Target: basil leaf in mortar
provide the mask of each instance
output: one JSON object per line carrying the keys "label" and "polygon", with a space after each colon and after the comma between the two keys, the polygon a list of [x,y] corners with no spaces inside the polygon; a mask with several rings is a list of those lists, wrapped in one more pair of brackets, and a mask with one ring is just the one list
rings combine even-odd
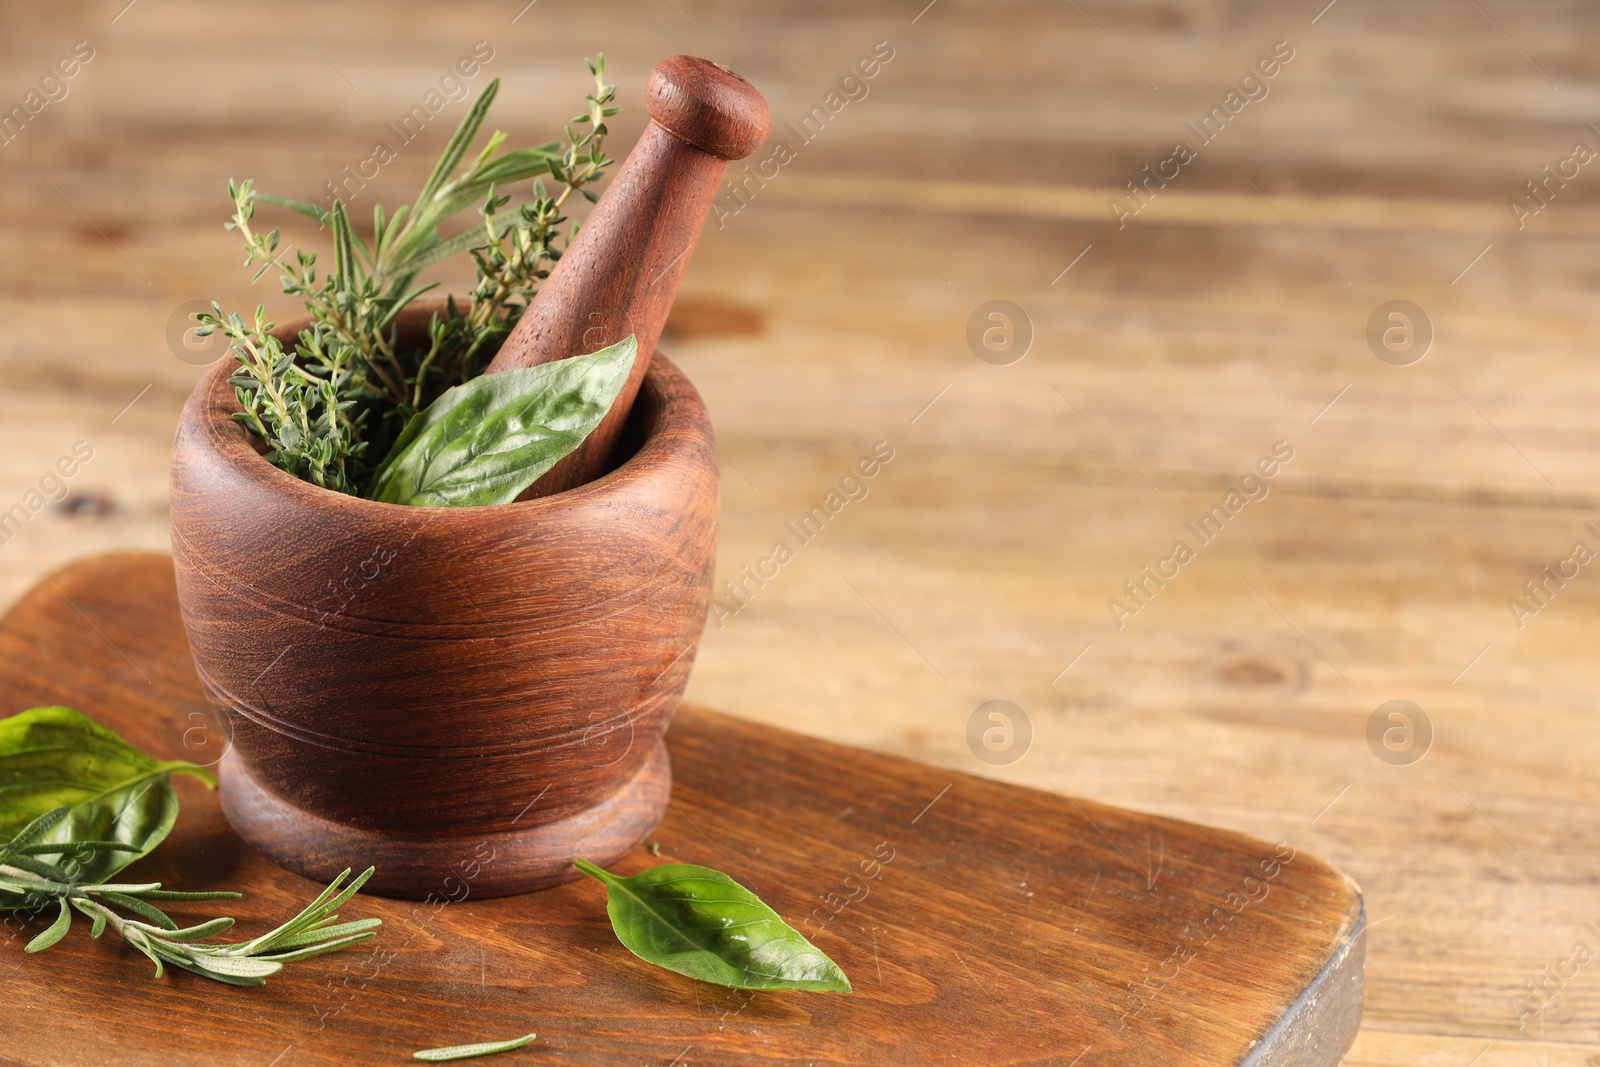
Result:
{"label": "basil leaf in mortar", "polygon": [[725,874],[698,865],[672,864],[655,867],[629,878],[620,877],[580,858],[573,860],[577,869],[607,885],[609,914],[615,932],[625,947],[646,961],[698,980],[732,987],[767,990],[784,989],[849,993],[852,985],[839,967],[751,892]]}
{"label": "basil leaf in mortar", "polygon": [[601,422],[627,380],[637,354],[637,340],[633,336],[595,353],[478,377],[450,389],[411,419],[374,477],[370,496],[379,501],[420,506],[477,506],[509,503],[572,450]]}
{"label": "basil leaf in mortar", "polygon": [[[215,788],[215,777],[187,761],[155,761],[77,710],[64,707],[40,707],[0,720],[0,842],[11,841],[42,816],[62,808],[67,809],[28,845],[30,856],[55,866],[74,865],[77,883],[99,884],[157,846],[170,832],[178,814],[178,799],[169,777],[175,773],[188,774]],[[41,844],[100,841],[125,846],[77,853],[72,859],[40,849]],[[0,911],[25,906],[20,894],[0,892]]]}

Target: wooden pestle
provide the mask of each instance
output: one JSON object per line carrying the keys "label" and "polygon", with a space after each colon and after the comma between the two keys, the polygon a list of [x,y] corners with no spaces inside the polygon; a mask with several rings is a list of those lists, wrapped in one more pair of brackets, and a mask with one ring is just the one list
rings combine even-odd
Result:
{"label": "wooden pestle", "polygon": [[587,439],[524,493],[522,499],[551,495],[603,475],[653,353],[677,289],[729,161],[745,158],[766,139],[770,123],[768,106],[756,87],[726,67],[692,56],[677,56],[660,62],[649,75],[645,97],[651,122],[581,229],[485,373],[492,373],[590,353],[635,334],[639,351],[630,376],[607,416]]}

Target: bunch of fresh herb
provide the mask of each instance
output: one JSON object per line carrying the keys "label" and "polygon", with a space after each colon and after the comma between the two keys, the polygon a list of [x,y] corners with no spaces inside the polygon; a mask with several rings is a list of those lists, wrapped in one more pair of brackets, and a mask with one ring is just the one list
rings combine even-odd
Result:
{"label": "bunch of fresh herb", "polygon": [[[229,338],[239,366],[231,379],[241,410],[235,417],[268,445],[267,459],[307,482],[346,494],[370,497],[378,468],[398,460],[397,442],[414,419],[449,390],[476,381],[576,232],[561,236],[564,207],[574,192],[594,202],[594,185],[612,162],[604,153],[607,119],[616,114],[615,87],[604,84],[604,56],[588,64],[596,83],[585,113],[574,117],[563,141],[502,152],[506,134],[496,131],[461,174],[457,173],[498,92],[498,78],[486,87],[454,134],[415,202],[389,213],[375,206],[370,247],[355,231],[340,199],[330,208],[261,193],[248,181],[228,186],[236,209],[229,226],[243,236],[247,266],[280,273],[283,291],[302,299],[312,322],[287,348],[273,336],[263,307],[250,319],[215,305],[198,332],[220,331]],[[401,345],[396,324],[401,311],[436,284],[420,284],[421,273],[461,254],[475,263],[477,283],[459,304],[453,295],[430,320],[426,345]],[[333,230],[334,269],[319,275],[315,251],[280,249],[281,231],[259,232],[252,226],[258,202],[290,208]],[[547,174],[557,186],[553,193],[536,179],[531,201],[509,210],[513,184]],[[440,226],[473,206],[482,220],[446,238]],[[545,467],[577,446],[581,435]]]}
{"label": "bunch of fresh herb", "polygon": [[74,910],[91,920],[91,937],[99,938],[107,926],[153,961],[159,977],[167,964],[232,985],[260,985],[287,963],[338,950],[372,938],[381,921],[374,918],[339,924],[336,912],[372,876],[371,868],[346,886],[347,870],[295,918],[265,935],[243,943],[205,943],[235,924],[227,917],[183,927],[153,903],[238,898],[237,892],[173,892],[156,883],[109,883],[109,878],[165,840],[179,814],[172,774],[186,774],[215,786],[211,773],[184,761],[154,761],[116,734],[69,707],[43,707],[0,720],[0,838],[9,840],[0,849],[0,910],[35,912],[56,908],[56,920],[25,947],[30,954],[56,945],[69,931]]}
{"label": "bunch of fresh herb", "polygon": [[[40,842],[40,838],[71,814],[68,808],[58,808],[41,816],[0,851],[0,888],[22,897],[18,909],[41,910],[54,903],[59,911],[53,924],[27,944],[25,952],[36,953],[57,944],[69,932],[74,908],[91,921],[91,937],[99,938],[107,925],[154,962],[157,978],[168,964],[229,985],[261,985],[287,963],[324,954],[370,939],[382,921],[376,918],[338,924],[336,909],[356,893],[374,871],[370,868],[346,887],[347,870],[297,916],[269,933],[244,943],[202,944],[232,927],[236,921],[225,916],[184,928],[150,901],[185,902],[239,898],[239,892],[180,892],[164,890],[160,882],[129,884],[85,884],[75,872],[87,860],[112,852],[129,852],[137,849],[119,842],[78,841]],[[56,862],[45,862],[44,855],[57,857]],[[117,907],[137,917],[119,914]]]}

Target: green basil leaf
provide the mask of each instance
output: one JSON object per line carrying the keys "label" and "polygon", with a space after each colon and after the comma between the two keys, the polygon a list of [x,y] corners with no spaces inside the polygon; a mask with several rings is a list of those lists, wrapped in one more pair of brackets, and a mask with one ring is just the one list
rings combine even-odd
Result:
{"label": "green basil leaf", "polygon": [[579,858],[574,860],[575,867],[607,885],[609,915],[616,935],[629,950],[646,961],[695,979],[722,985],[750,989],[794,989],[821,992],[851,993],[851,986],[842,969],[752,893],[724,873],[696,865],[672,864],[655,867],[632,877],[620,877]]}
{"label": "green basil leaf", "polygon": [[[212,774],[184,761],[156,761],[78,711],[63,707],[34,708],[0,721],[0,841],[11,841],[42,816],[66,807],[67,813],[27,845],[59,843],[64,848],[54,855],[29,846],[28,855],[73,873],[75,881],[87,884],[101,883],[158,845],[170,832],[178,813],[178,799],[169,778],[172,773],[189,774],[215,787]],[[125,852],[99,847],[75,850],[70,846],[79,842],[115,842],[129,847]],[[24,906],[21,895],[0,893],[0,911]]]}
{"label": "green basil leaf", "polygon": [[481,376],[450,389],[411,419],[374,477],[370,497],[379,501],[420,506],[477,506],[509,503],[576,447],[602,420],[627,380],[637,354],[637,340],[633,336],[592,354]]}
{"label": "green basil leaf", "polygon": [[509,1051],[526,1046],[538,1036],[531,1033],[519,1038],[497,1042],[488,1042],[423,1050],[413,1053],[413,1059],[430,1062],[444,1062],[489,1055]]}

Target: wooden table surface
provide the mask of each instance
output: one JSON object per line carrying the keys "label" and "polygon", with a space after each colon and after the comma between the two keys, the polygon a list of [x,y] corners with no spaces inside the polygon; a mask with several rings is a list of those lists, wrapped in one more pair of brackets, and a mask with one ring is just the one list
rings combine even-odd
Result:
{"label": "wooden table surface", "polygon": [[[1362,884],[1371,917],[1365,1027],[1347,1062],[1365,1067],[1600,1064],[1600,970],[1574,944],[1600,951],[1600,794],[1594,644],[1600,589],[1588,566],[1515,617],[1507,602],[1582,543],[1600,550],[1598,372],[1591,355],[1600,169],[1574,162],[1574,141],[1600,150],[1599,10],[1575,0],[978,3],[495,0],[386,5],[109,0],[70,8],[0,3],[0,104],[8,108],[81,40],[94,56],[0,153],[0,511],[20,501],[78,440],[95,452],[54,504],[0,546],[0,597],[8,601],[57,564],[107,548],[166,547],[166,454],[180,402],[201,372],[166,340],[171,317],[197,299],[292,312],[268,281],[251,288],[225,219],[230,175],[289,196],[317,197],[480,40],[494,52],[471,86],[505,78],[496,120],[520,141],[547,140],[586,90],[580,56],[605,50],[624,105],[614,155],[638,133],[644,72],[661,56],[693,51],[736,64],[768,94],[778,124],[800,120],[881,40],[894,56],[776,175],[706,231],[665,346],[709,400],[725,461],[719,577],[738,580],[880,440],[895,458],[772,578],[706,632],[689,699],[830,739],[1291,843],[1329,859]],[[1424,359],[1404,367],[1379,361],[1365,336],[1375,310],[1402,298],[1422,307],[1436,335]],[[968,349],[968,318],[994,298],[1025,308],[1035,335],[1025,359],[997,367]],[[1031,725],[1032,746],[1013,764],[981,762],[966,740],[973,709],[993,698],[1016,702]],[[464,106],[454,101],[354,201],[407,199]],[[1281,440],[1294,457],[1207,545],[1187,530]],[[1294,55],[1209,144],[1188,131],[1280,40]],[[1425,757],[1368,745],[1369,720],[1391,699],[1417,704],[1433,736]],[[1182,139],[1198,151],[1120,230],[1106,203]],[[1183,539],[1197,554],[1118,627],[1106,602]],[[1520,221],[1506,203],[1537,178],[1547,203]]]}

